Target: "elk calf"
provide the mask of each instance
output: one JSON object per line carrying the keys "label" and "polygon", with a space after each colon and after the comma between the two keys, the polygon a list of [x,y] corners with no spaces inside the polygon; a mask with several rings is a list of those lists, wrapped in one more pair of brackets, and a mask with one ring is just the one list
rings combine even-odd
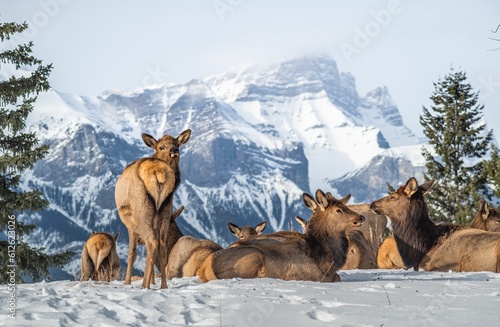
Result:
{"label": "elk calf", "polygon": [[228,227],[231,233],[236,236],[239,240],[244,240],[249,238],[249,237],[262,234],[267,225],[267,221],[266,223],[265,221],[258,224],[254,227],[248,226],[241,228],[238,226],[232,223],[228,223]]}
{"label": "elk calf", "polygon": [[137,246],[139,238],[145,243],[147,256],[142,288],[149,288],[150,284],[154,277],[154,266],[157,261],[160,265],[161,288],[167,288],[165,273],[167,257],[167,240],[172,211],[173,193],[180,183],[179,159],[179,147],[189,141],[191,130],[185,130],[176,138],[166,134],[158,140],[147,134],[142,135],[144,143],[155,151],[152,157],[139,159],[126,167],[116,183],[115,192],[115,198],[120,218],[127,228],[129,237],[129,246],[127,268],[125,282],[126,286],[131,283],[132,271],[137,253]]}
{"label": "elk calf", "polygon": [[100,232],[98,233],[92,232],[92,234],[86,242],[82,250],[81,261],[81,281],[86,281],[90,279],[97,281],[111,281],[117,279],[120,268],[120,262],[116,248],[116,241],[120,233],[115,234],[114,236],[105,232]]}

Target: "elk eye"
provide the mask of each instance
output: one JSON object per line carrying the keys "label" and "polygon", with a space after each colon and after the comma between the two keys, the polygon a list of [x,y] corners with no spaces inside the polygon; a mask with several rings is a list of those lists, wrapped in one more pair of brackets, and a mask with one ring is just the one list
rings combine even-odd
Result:
{"label": "elk eye", "polygon": [[166,149],[166,147],[165,146],[161,146],[160,149],[161,151],[165,151]]}
{"label": "elk eye", "polygon": [[336,213],[338,214],[341,214],[342,212],[342,210],[340,209],[336,209]]}

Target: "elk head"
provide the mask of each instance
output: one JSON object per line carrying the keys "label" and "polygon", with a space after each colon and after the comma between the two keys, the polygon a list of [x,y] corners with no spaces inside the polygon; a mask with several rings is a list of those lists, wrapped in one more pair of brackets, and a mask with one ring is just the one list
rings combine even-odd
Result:
{"label": "elk head", "polygon": [[402,222],[401,220],[408,216],[408,212],[410,207],[410,200],[418,198],[423,200],[422,196],[426,194],[435,183],[434,178],[419,186],[415,178],[411,177],[404,186],[399,187],[396,191],[380,199],[373,202],[370,207],[375,213],[385,215],[394,223]]}
{"label": "elk head", "polygon": [[244,240],[254,235],[261,235],[267,225],[267,222],[263,222],[259,223],[255,228],[248,226],[241,228],[238,226],[234,224],[230,223],[228,223],[228,227],[231,233],[236,236],[239,240]]}
{"label": "elk head", "polygon": [[191,135],[191,130],[187,129],[179,134],[179,135],[176,139],[169,135],[165,135],[158,140],[157,140],[152,136],[143,132],[142,137],[145,144],[149,147],[155,150],[155,154],[151,157],[160,159],[166,162],[177,172],[178,168],[179,160],[179,147],[184,144],[188,141]]}
{"label": "elk head", "polygon": [[500,232],[500,213],[496,210],[488,205],[486,201],[481,200],[479,204],[479,209],[477,214],[481,216],[478,217],[483,221],[480,225],[484,226],[484,229],[488,231]]}
{"label": "elk head", "polygon": [[350,194],[342,199],[338,200],[329,193],[326,196],[319,188],[316,193],[316,200],[306,193],[303,194],[303,200],[306,206],[312,211],[312,215],[309,221],[307,231],[318,228],[326,233],[345,232],[347,229],[361,226],[365,219],[363,216],[353,211],[346,206],[347,203],[350,198]]}

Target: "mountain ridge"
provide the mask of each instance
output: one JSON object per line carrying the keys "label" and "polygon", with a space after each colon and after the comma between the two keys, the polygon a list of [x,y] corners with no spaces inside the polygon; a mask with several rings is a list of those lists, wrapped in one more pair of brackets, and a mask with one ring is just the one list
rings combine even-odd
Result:
{"label": "mountain ridge", "polygon": [[[227,228],[228,221],[241,225],[254,225],[265,220],[269,225],[268,230],[299,229],[293,222],[295,215],[309,216],[300,196],[322,187],[341,197],[351,192],[357,201],[369,201],[373,195],[384,192],[385,183],[362,183],[368,172],[379,173],[375,168],[386,160],[394,167],[393,175],[385,171],[386,179],[393,181],[413,169],[418,172],[420,163],[412,158],[420,142],[405,125],[386,87],[376,88],[364,97],[357,95],[354,76],[339,71],[334,60],[325,56],[301,58],[273,65],[269,68],[249,68],[194,80],[181,84],[157,86],[131,92],[108,92],[100,96],[88,97],[51,92],[40,97],[33,116],[29,116],[28,127],[36,132],[42,142],[51,145],[49,156],[37,163],[25,181],[26,187],[39,187],[51,203],[49,209],[34,216],[24,215],[23,219],[41,222],[41,232],[31,238],[33,243],[44,243],[50,251],[71,246],[78,254],[88,233],[93,230],[120,232],[119,251],[122,262],[126,261],[127,231],[117,216],[114,201],[114,186],[124,167],[135,160],[153,153],[142,142],[140,135],[147,132],[157,138],[165,133],[175,136],[189,127],[193,132],[190,141],[181,147],[181,185],[174,198],[174,207],[187,206],[178,221],[185,234],[212,239],[226,246],[234,240]],[[412,155],[390,152],[404,146],[416,148],[408,151]],[[66,271],[74,275],[78,266],[77,257]],[[70,232],[66,234],[49,220],[56,219]],[[141,269],[144,263],[141,258],[134,267]],[[374,192],[362,192],[367,186]],[[52,242],[50,235],[57,235]]]}

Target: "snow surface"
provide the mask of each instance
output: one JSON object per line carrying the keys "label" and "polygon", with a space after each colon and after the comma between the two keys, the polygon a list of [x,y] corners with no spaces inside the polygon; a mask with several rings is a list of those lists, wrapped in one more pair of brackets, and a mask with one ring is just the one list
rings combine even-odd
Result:
{"label": "snow surface", "polygon": [[6,285],[0,285],[2,310],[0,325],[15,326],[236,326],[469,326],[500,326],[500,274],[488,272],[465,273],[419,272],[400,270],[354,270],[340,272],[342,283],[327,283],[287,281],[272,279],[231,279],[201,283],[197,277],[192,278],[172,279],[167,290],[160,290],[156,287],[151,290],[141,289],[139,281],[133,282],[131,286],[124,286],[123,281],[99,282],[60,281],[17,285],[16,319],[6,317],[8,292]]}

